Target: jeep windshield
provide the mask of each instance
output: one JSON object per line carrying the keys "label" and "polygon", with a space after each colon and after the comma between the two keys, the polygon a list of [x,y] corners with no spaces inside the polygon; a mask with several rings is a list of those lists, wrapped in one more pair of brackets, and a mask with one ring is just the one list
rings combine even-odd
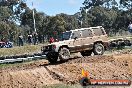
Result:
{"label": "jeep windshield", "polygon": [[61,34],[59,40],[61,41],[65,40],[69,40],[70,36],[71,36],[71,32],[65,32]]}
{"label": "jeep windshield", "polygon": [[70,36],[71,36],[71,32],[64,32],[62,35],[62,40],[69,40]]}

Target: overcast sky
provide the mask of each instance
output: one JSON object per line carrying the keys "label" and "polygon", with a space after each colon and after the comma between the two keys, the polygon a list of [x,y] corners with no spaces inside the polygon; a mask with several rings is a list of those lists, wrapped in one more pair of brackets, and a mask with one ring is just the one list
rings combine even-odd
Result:
{"label": "overcast sky", "polygon": [[[80,7],[81,7],[83,2],[85,1],[83,0],[27,0],[27,3],[30,8],[32,8],[32,1],[34,4],[34,8],[38,9],[37,10],[37,11],[41,11],[47,14],[48,15],[52,16],[60,13],[65,13],[71,15],[72,15],[79,11]],[[115,1],[120,1],[118,0],[117,0]]]}

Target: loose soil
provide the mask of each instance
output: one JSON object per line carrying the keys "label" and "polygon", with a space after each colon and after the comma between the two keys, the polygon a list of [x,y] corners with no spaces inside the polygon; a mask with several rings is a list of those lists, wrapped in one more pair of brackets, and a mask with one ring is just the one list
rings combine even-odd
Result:
{"label": "loose soil", "polygon": [[81,70],[84,69],[89,72],[89,75],[91,79],[128,79],[132,80],[132,54],[128,53],[122,54],[120,53],[116,54],[107,55],[99,56],[92,56],[86,57],[72,58],[69,60],[65,62],[60,62],[56,64],[49,64],[47,60],[43,60],[34,62],[27,63],[25,64],[21,64],[17,66],[8,67],[4,67],[0,68],[0,88],[39,88],[43,86],[55,84],[79,84],[79,79],[81,76]]}

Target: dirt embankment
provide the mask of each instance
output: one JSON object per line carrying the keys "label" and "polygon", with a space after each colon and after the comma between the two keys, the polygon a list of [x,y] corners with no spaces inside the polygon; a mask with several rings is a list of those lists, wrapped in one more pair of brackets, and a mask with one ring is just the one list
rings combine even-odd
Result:
{"label": "dirt embankment", "polygon": [[83,68],[88,71],[89,71],[91,80],[92,79],[131,79],[132,77],[132,54],[122,54],[118,55],[101,56],[85,57],[70,60],[64,63],[60,63],[55,65],[48,65],[47,61],[45,60],[40,61],[28,64],[24,64],[19,66],[3,68],[0,69],[0,88],[33,88],[40,87],[44,85],[59,84],[63,83],[68,84],[78,84],[78,80],[81,75],[81,72],[82,68]]}

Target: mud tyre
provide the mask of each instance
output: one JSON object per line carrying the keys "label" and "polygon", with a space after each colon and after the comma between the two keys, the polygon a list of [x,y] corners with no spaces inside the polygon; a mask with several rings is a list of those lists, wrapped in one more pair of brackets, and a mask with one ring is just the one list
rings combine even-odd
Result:
{"label": "mud tyre", "polygon": [[103,55],[104,53],[105,48],[104,47],[101,43],[97,43],[93,45],[95,46],[94,47],[93,51],[94,55]]}
{"label": "mud tyre", "polygon": [[60,49],[59,53],[59,57],[60,61],[64,61],[69,59],[70,57],[70,52],[68,48],[63,47],[63,48]]}
{"label": "mud tyre", "polygon": [[47,56],[48,61],[51,63],[56,63],[58,59],[58,55],[54,53],[48,53]]}

